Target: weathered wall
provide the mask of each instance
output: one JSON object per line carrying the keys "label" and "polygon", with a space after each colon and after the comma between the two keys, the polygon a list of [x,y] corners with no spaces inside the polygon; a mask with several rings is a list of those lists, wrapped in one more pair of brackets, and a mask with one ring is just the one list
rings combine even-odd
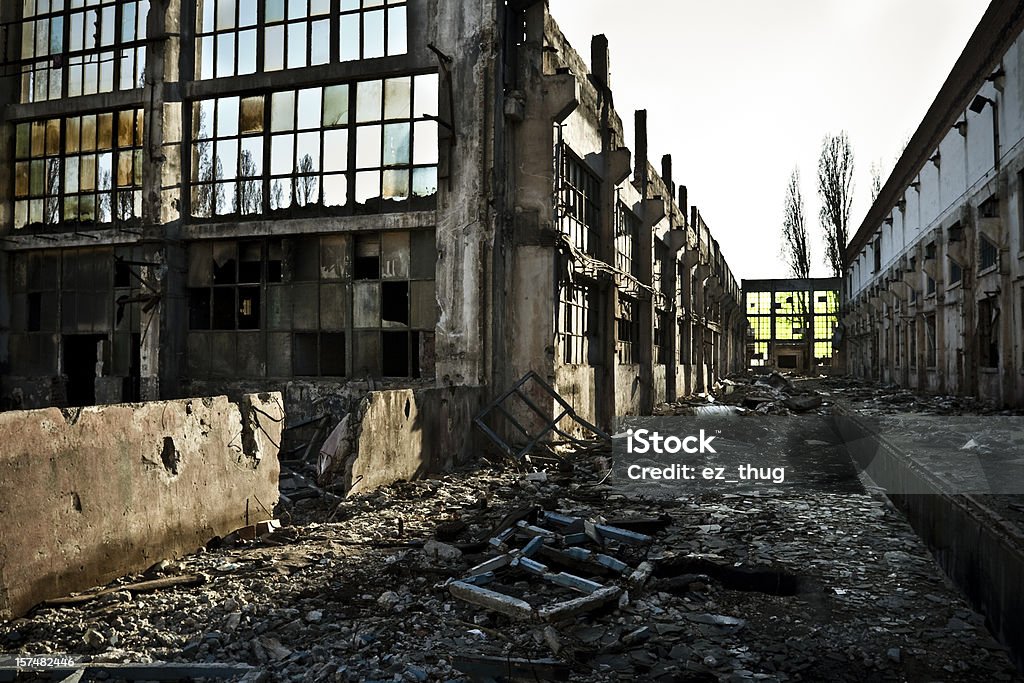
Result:
{"label": "weathered wall", "polygon": [[279,464],[276,454],[284,418],[281,395],[276,393],[246,396],[238,405],[224,397],[61,411],[54,408],[36,411],[0,413],[0,582],[0,618],[15,617],[41,601],[99,585],[119,576],[142,570],[162,559],[183,555],[246,524],[247,517],[268,519],[278,499]]}
{"label": "weathered wall", "polygon": [[467,387],[416,389],[371,392],[363,399],[356,410],[347,417],[340,428],[346,431],[338,451],[331,456],[334,463],[333,476],[350,494],[366,491],[401,480],[412,480],[450,469],[467,458],[477,439],[472,421],[480,409],[484,395],[483,389]]}

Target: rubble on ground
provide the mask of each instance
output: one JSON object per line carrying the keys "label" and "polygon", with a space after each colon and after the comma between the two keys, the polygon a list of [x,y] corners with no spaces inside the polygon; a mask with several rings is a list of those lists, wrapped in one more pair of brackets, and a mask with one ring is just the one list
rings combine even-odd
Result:
{"label": "rubble on ground", "polygon": [[[251,665],[275,681],[459,681],[514,674],[530,680],[610,681],[614,680],[767,681],[826,680],[1020,680],[998,644],[944,578],[905,522],[883,501],[867,494],[761,498],[710,494],[693,500],[659,503],[624,499],[599,481],[588,453],[575,472],[530,473],[486,467],[413,483],[402,483],[338,502],[322,496],[295,501],[290,514],[294,527],[274,530],[255,541],[236,540],[179,561],[159,563],[147,577],[128,577],[102,596],[83,603],[41,608],[28,618],[0,626],[3,652],[76,654],[100,662],[221,662]],[[451,586],[481,572],[481,565],[522,549],[552,527],[562,540],[534,545],[545,549],[532,560],[581,579],[583,590],[606,591],[600,599],[547,619],[532,616],[586,596],[577,588],[545,579],[535,566],[501,567],[488,587],[530,605],[522,619],[461,598]],[[154,592],[132,592],[131,582],[201,575],[202,584],[184,583]],[[595,525],[624,528],[649,538],[638,544],[590,534]],[[556,569],[553,559],[567,548],[589,552]],[[491,544],[503,527],[516,529],[502,544]]]}

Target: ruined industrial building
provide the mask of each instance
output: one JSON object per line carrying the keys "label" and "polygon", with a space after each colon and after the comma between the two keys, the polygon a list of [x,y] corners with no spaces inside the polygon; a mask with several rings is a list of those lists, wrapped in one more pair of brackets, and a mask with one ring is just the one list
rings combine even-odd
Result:
{"label": "ruined industrial building", "polygon": [[1013,3],[994,3],[963,53],[850,244],[847,257],[844,318],[849,366],[854,375],[937,393],[963,394],[1002,405],[1024,405],[1024,122],[1021,112],[1024,59],[1019,8]]}
{"label": "ruined industrial building", "polygon": [[[0,590],[0,680],[439,681],[1024,681],[1024,497],[1018,419],[1024,396],[1024,2],[994,1],[849,247],[845,278],[777,280],[735,276],[713,231],[665,152],[687,141],[648,139],[648,120],[672,111],[615,109],[614,53],[604,35],[573,48],[544,0],[22,0],[0,3],[5,68],[0,75]],[[722,465],[733,447],[768,473],[746,488],[628,488],[629,471],[654,468],[625,449],[637,424],[691,432],[707,464]]]}

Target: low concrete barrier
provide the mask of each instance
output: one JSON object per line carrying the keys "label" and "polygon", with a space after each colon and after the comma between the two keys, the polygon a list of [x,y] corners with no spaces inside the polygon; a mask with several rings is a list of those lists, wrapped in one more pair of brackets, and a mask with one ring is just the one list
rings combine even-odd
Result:
{"label": "low concrete barrier", "polygon": [[245,396],[237,405],[223,397],[66,410],[52,409],[0,413],[0,620],[19,616],[41,601],[96,586],[129,573],[141,571],[160,560],[191,553],[215,537],[225,535],[253,520],[269,518],[278,500],[278,448],[284,416],[280,393]]}
{"label": "low concrete barrier", "polygon": [[889,499],[902,511],[913,528],[929,547],[938,563],[975,609],[984,615],[994,636],[1010,650],[1011,657],[1018,667],[1024,668],[1024,575],[1024,536],[1018,528],[1010,524],[975,495],[953,494],[946,492],[944,483],[907,455],[875,433],[847,407],[838,404],[834,409],[834,426],[849,446],[851,455],[864,469],[870,465],[871,477],[879,486],[892,491],[932,491],[932,493],[888,494]]}
{"label": "low concrete barrier", "polygon": [[415,480],[430,474],[448,471],[465,460],[478,438],[472,421],[482,404],[484,394],[481,388],[454,387],[448,388],[408,389],[372,392],[362,399],[357,409],[344,418],[321,452],[321,470],[326,472],[325,478],[335,482],[350,494],[367,491],[401,480]]}

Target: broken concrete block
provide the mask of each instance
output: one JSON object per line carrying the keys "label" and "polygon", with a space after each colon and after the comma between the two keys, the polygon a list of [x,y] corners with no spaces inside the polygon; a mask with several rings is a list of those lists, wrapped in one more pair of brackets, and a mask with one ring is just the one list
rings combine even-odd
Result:
{"label": "broken concrete block", "polygon": [[431,539],[424,544],[423,551],[426,556],[444,562],[453,562],[462,559],[462,552],[457,548]]}
{"label": "broken concrete block", "polygon": [[449,591],[456,598],[505,615],[515,619],[530,620],[534,619],[534,610],[527,602],[497,592],[471,585],[460,581],[449,584]]}
{"label": "broken concrete block", "polygon": [[617,600],[622,592],[621,588],[616,585],[598,590],[590,595],[543,608],[539,612],[539,616],[542,620],[551,622],[569,618],[594,610],[609,602]]}

